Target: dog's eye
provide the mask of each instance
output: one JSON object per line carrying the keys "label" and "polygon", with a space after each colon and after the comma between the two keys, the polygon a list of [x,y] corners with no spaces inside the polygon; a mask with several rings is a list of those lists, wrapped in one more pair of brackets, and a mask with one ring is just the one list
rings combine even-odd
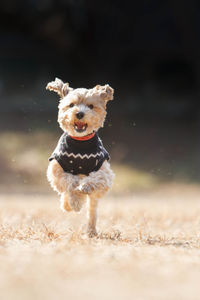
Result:
{"label": "dog's eye", "polygon": [[87,106],[91,109],[92,109],[95,107],[91,104]]}
{"label": "dog's eye", "polygon": [[71,103],[69,106],[71,109],[74,105],[74,103]]}

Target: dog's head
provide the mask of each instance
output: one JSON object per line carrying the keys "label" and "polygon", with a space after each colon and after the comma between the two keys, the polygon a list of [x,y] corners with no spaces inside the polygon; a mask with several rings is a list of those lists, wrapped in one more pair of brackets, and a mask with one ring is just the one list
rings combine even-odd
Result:
{"label": "dog's head", "polygon": [[48,83],[46,89],[52,90],[57,93],[60,97],[59,109],[58,116],[58,120],[59,124],[63,131],[67,131],[69,135],[80,137],[85,136],[97,130],[103,126],[106,115],[106,105],[108,101],[113,99],[113,95],[114,91],[108,84],[103,86],[98,85],[91,89],[87,89],[83,88],[74,89],[70,88],[68,83],[63,83],[60,79],[56,78],[55,81]]}

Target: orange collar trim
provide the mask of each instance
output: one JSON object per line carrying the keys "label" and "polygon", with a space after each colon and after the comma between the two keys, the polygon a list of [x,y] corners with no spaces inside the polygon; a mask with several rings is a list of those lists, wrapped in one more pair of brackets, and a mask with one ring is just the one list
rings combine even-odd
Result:
{"label": "orange collar trim", "polygon": [[96,133],[97,132],[94,132],[90,134],[82,137],[77,137],[68,135],[73,139],[81,141],[85,141],[93,138]]}

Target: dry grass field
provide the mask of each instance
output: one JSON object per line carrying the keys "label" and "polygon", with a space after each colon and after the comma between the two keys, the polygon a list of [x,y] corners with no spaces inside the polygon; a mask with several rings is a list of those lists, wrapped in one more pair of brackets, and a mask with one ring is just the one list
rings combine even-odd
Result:
{"label": "dry grass field", "polygon": [[199,299],[200,287],[200,187],[192,185],[176,185],[172,184],[161,186],[157,189],[142,192],[138,192],[132,196],[109,196],[100,203],[99,208],[98,228],[99,234],[98,238],[89,239],[84,235],[85,209],[79,214],[61,212],[55,194],[46,195],[28,194],[1,194],[0,200],[0,299],[4,300],[71,299],[76,300],[95,299],[125,299],[150,300],[163,299],[178,300]]}

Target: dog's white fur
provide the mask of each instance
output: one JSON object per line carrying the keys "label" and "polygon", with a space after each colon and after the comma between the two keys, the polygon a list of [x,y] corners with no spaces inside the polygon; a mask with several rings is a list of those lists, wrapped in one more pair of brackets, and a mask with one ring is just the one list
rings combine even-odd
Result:
{"label": "dog's white fur", "polygon": [[[72,136],[79,137],[85,136],[97,130],[103,126],[106,115],[106,105],[107,101],[112,100],[114,91],[109,85],[102,86],[98,85],[92,89],[87,89],[83,88],[75,89],[70,88],[68,83],[63,83],[60,79],[56,78],[55,81],[48,83],[47,89],[55,91],[61,98],[59,105],[58,120],[60,127],[70,135]],[[96,229],[97,208],[98,200],[103,197],[106,192],[111,188],[114,176],[113,172],[108,161],[105,161],[102,166],[98,171],[89,173],[89,176],[81,175],[74,175],[64,172],[62,168],[54,158],[49,164],[47,171],[47,177],[53,189],[60,194],[61,209],[65,211],[79,211],[87,198],[88,220],[88,227],[87,231],[89,236],[91,237],[97,234]],[[74,125],[77,120],[76,115],[80,110],[84,112],[83,122],[88,125],[84,132],[77,132]],[[72,103],[74,107],[70,107]],[[93,105],[92,109],[89,107]]]}

